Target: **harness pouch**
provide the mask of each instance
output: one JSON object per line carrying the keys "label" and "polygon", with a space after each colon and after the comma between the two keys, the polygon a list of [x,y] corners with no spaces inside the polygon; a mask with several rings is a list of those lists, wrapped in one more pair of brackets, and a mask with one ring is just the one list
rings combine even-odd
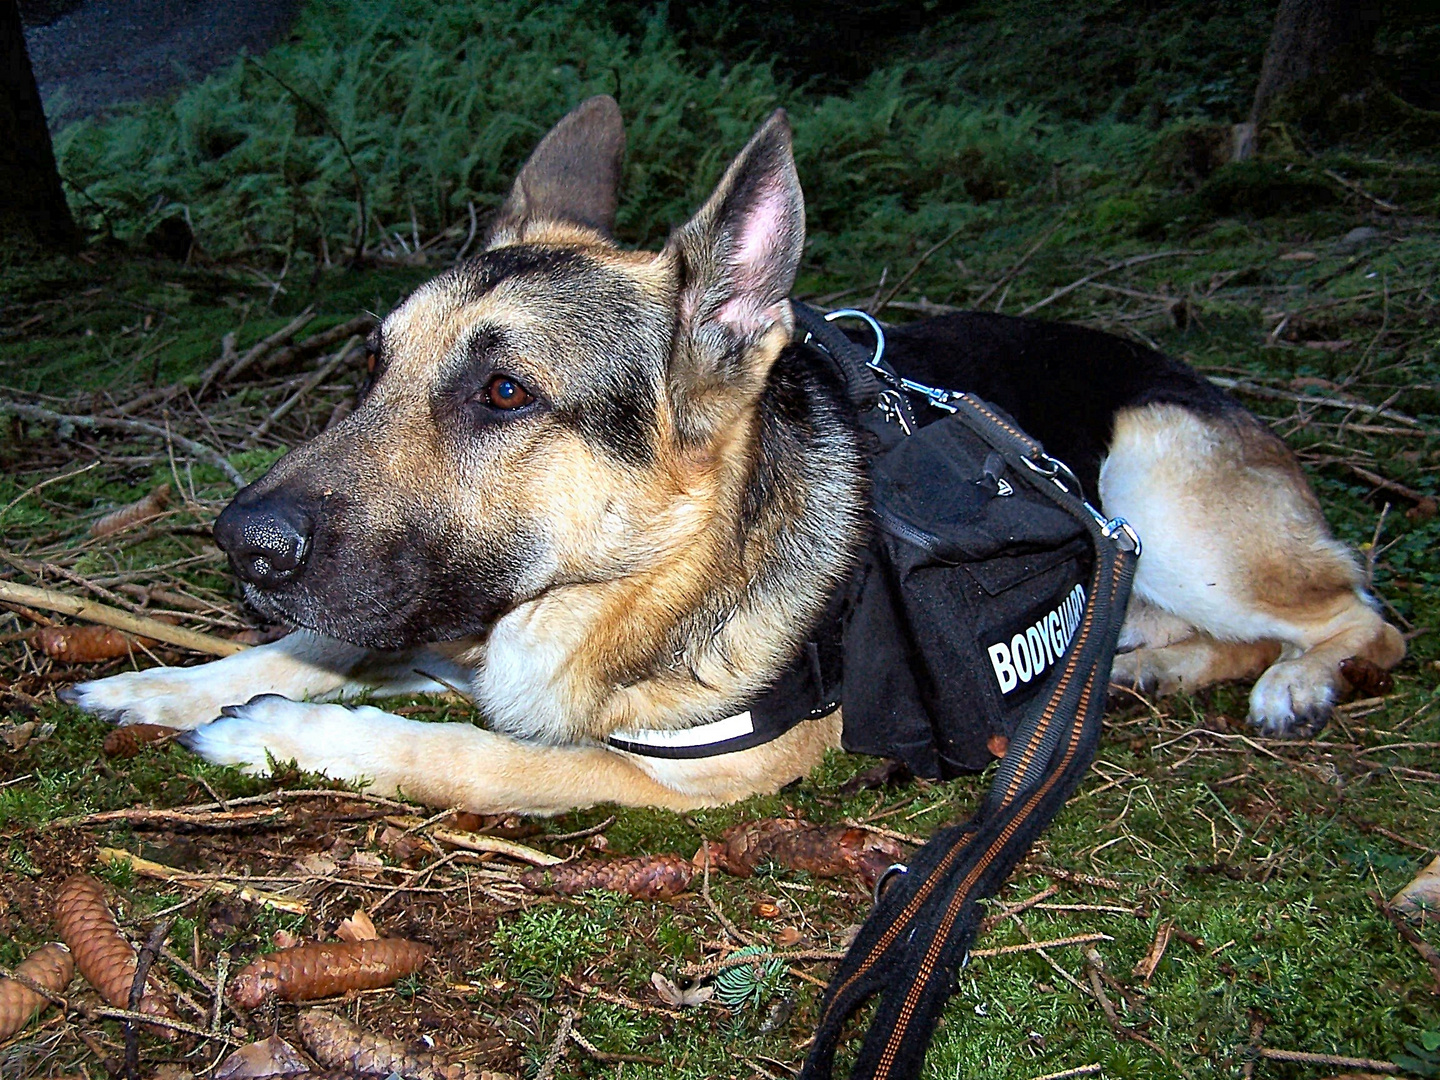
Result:
{"label": "harness pouch", "polygon": [[916,775],[940,779],[983,769],[993,759],[987,745],[994,735],[1011,736],[1031,701],[1054,681],[1082,613],[1094,549],[1083,525],[1013,472],[1014,466],[958,417],[948,415],[900,439],[874,459],[872,479],[873,532],[853,580],[844,617],[844,746],[851,751],[901,759]]}

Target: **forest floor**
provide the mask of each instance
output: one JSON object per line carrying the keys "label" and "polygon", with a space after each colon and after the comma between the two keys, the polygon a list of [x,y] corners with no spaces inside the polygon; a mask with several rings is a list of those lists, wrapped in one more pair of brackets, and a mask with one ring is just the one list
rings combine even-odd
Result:
{"label": "forest floor", "polygon": [[[1230,389],[1295,448],[1337,534],[1357,548],[1388,614],[1410,643],[1391,690],[1348,702],[1314,740],[1266,740],[1245,724],[1247,686],[1124,703],[1111,710],[1094,770],[990,909],[1032,901],[982,934],[927,1059],[925,1077],[1306,1078],[1377,1075],[1440,1076],[1440,974],[1379,907],[1440,851],[1440,207],[1440,166],[1412,155],[1337,152],[1292,155],[1306,180],[1284,189],[1286,166],[1163,191],[1064,185],[993,213],[957,237],[913,234],[863,276],[811,261],[799,291],[814,302],[863,306],[895,321],[962,306],[1083,322],[1165,349]],[[53,938],[53,896],[66,875],[87,870],[108,882],[121,928],[141,942],[162,917],[173,919],[157,969],[203,1037],[140,1037],[141,1076],[206,1077],[229,1049],[276,1032],[297,1045],[294,1004],[211,1013],[221,957],[230,972],[291,937],[326,941],[358,907],[386,934],[430,942],[435,959],[397,985],[328,1002],[365,1026],[513,1075],[788,1078],[802,1061],[833,954],[871,908],[860,882],[770,867],[747,879],[718,873],[668,902],[594,892],[573,900],[535,895],[516,881],[525,864],[499,852],[461,854],[409,820],[431,815],[283,767],[264,781],[212,766],[168,743],[126,758],[104,752],[107,725],[56,701],[65,685],[134,667],[205,662],[202,654],[150,643],[103,663],[71,663],[45,654],[39,631],[62,616],[8,604],[0,629],[0,966]],[[109,243],[0,281],[0,580],[58,590],[222,638],[275,633],[241,604],[208,527],[236,487],[345,412],[363,375],[352,341],[364,312],[381,312],[456,256],[472,230],[464,213],[442,226],[388,230],[356,266],[299,271],[196,253],[182,263]],[[728,826],[774,816],[874,827],[910,845],[974,811],[988,778],[845,787],[875,761],[836,753],[814,774],[776,795],[693,814],[602,807],[549,819],[468,821],[473,827],[548,855],[694,853]],[[93,1013],[100,1000],[77,979],[69,1003],[0,1045],[0,1076],[103,1076],[125,1056],[122,1026]],[[793,955],[778,969],[700,1004],[676,1006],[656,992],[654,972],[680,985],[745,942]],[[95,521],[167,484],[167,506],[117,533],[91,535]],[[480,719],[459,699],[438,696],[386,704],[418,719]],[[115,848],[180,872],[169,882],[100,857]],[[247,369],[226,377],[236,360],[268,340]],[[1099,954],[1107,979],[1091,980],[1087,948]],[[1440,948],[1440,925],[1425,923],[1419,940]],[[1162,938],[1169,943],[1152,971],[1140,966]]]}

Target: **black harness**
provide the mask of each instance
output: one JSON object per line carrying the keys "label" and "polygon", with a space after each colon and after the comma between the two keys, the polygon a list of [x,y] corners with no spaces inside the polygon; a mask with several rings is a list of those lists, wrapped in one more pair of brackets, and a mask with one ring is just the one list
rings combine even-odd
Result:
{"label": "black harness", "polygon": [[[1008,743],[984,805],[971,821],[938,831],[889,882],[829,986],[817,1035],[800,1080],[829,1080],[843,1024],[870,996],[882,998],[851,1074],[857,1080],[908,1080],[919,1075],[924,1054],[975,934],[979,901],[994,894],[1079,783],[1095,754],[1114,654],[1140,544],[1124,520],[1106,520],[1086,501],[1073,474],[1001,410],[971,395],[914,383],[885,363],[882,327],[862,311],[822,313],[792,301],[804,345],[817,349],[842,379],[870,446],[872,534],[852,577],[839,589],[800,655],[743,714],[682,732],[622,732],[609,740],[619,750],[659,757],[701,757],[753,747],[844,704],[842,741],[849,750],[903,760],[919,777],[946,777],[985,768],[1001,735]],[[831,324],[842,316],[867,321],[877,339],[873,355]]]}

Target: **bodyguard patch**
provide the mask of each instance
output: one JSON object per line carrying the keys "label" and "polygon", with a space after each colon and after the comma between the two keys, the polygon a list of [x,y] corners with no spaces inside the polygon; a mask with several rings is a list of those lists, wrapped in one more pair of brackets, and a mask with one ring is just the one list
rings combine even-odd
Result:
{"label": "bodyguard patch", "polygon": [[1008,694],[1020,687],[1037,681],[1063,656],[1082,618],[1086,596],[1084,586],[1078,583],[1061,603],[1028,627],[1012,636],[1008,641],[1000,640],[986,647],[1001,694]]}

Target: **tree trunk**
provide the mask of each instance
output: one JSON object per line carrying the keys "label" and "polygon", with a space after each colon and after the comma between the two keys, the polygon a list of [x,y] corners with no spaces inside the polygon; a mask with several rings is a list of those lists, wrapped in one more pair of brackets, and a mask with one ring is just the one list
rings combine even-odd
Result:
{"label": "tree trunk", "polygon": [[1367,17],[1359,0],[1281,0],[1262,67],[1250,117],[1251,124],[1260,125],[1282,99],[1306,96],[1298,112],[1309,112],[1323,108],[1336,93],[1352,88],[1364,74],[1365,63],[1373,44],[1377,22]]}
{"label": "tree trunk", "polygon": [[0,0],[0,246],[7,255],[38,246],[52,249],[73,250],[79,243],[79,234],[67,204],[57,170],[40,95],[26,49],[17,0]]}

